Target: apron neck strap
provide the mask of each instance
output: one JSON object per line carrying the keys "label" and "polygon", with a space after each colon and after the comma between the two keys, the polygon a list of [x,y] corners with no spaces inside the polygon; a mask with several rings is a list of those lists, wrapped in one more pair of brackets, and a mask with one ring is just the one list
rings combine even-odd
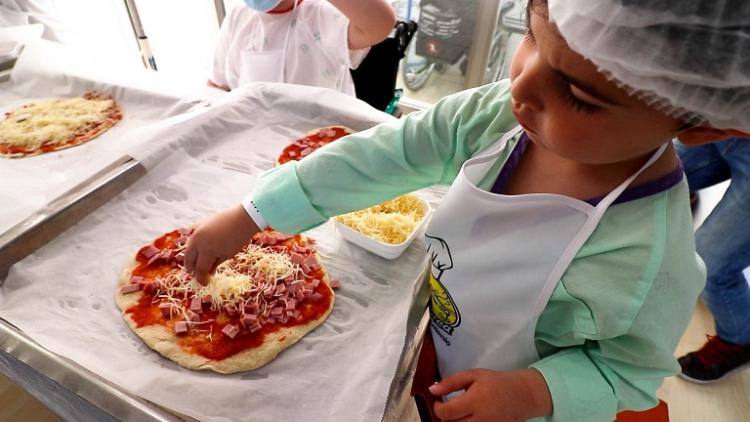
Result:
{"label": "apron neck strap", "polygon": [[599,202],[596,207],[598,209],[606,210],[629,186],[640,174],[656,162],[663,154],[669,144],[664,144],[656,150],[646,162],[633,174]]}
{"label": "apron neck strap", "polygon": [[[664,144],[657,150],[652,155],[647,162],[642,165],[641,168],[605,197],[588,216],[581,229],[572,240],[565,250],[547,279],[545,286],[533,309],[534,319],[538,318],[548,301],[554,289],[559,281],[579,250],[593,232],[601,219],[608,208],[643,171],[649,167],[662,156],[668,145]],[[529,336],[533,336],[533,332],[530,328]],[[531,327],[536,327],[535,322]],[[533,341],[529,342],[533,345]]]}
{"label": "apron neck strap", "polygon": [[[640,174],[648,168],[660,158],[668,147],[668,143],[663,144],[665,145],[660,146],[640,168],[600,201],[595,208],[594,213],[601,215],[629,186]],[[484,151],[479,155],[469,160],[477,159],[481,157],[487,157],[497,153],[504,148],[508,141],[522,132],[523,128],[519,125],[505,133],[500,139]],[[465,170],[468,161],[463,164],[462,168]]]}

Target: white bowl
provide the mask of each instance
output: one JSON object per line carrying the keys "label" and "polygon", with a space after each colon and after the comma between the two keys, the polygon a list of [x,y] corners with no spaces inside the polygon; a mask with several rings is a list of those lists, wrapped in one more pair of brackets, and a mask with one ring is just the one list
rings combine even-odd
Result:
{"label": "white bowl", "polygon": [[421,197],[414,195],[422,205],[424,212],[423,218],[406,239],[404,242],[397,244],[389,244],[373,238],[353,229],[334,218],[334,222],[338,233],[346,240],[359,246],[377,255],[387,259],[394,259],[400,256],[407,248],[419,233],[422,232],[431,214],[431,207],[429,203]]}

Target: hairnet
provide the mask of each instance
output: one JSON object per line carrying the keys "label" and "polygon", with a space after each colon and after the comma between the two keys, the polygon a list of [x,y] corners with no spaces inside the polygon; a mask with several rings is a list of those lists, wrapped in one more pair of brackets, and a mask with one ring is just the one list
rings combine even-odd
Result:
{"label": "hairnet", "polygon": [[604,74],[613,79],[631,93],[671,115],[692,123],[707,123],[716,128],[735,129],[750,133],[750,0],[548,0],[549,15],[571,48],[592,61]]}

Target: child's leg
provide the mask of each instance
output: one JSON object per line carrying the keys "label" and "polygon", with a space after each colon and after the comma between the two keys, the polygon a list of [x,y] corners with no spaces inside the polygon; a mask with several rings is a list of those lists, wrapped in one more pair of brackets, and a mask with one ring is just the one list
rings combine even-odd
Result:
{"label": "child's leg", "polygon": [[437,421],[438,420],[434,413],[434,406],[435,402],[441,400],[429,392],[428,387],[441,380],[437,363],[437,358],[430,328],[428,325],[425,335],[419,354],[411,389],[411,394],[414,398],[419,414],[421,422]]}
{"label": "child's leg", "polygon": [[719,151],[718,144],[724,143],[702,145],[698,146],[687,146],[675,141],[675,147],[683,164],[684,169],[691,192],[706,188],[729,179],[731,175],[729,165]]}
{"label": "child's leg", "polygon": [[[696,234],[696,246],[698,252],[706,263],[708,274],[707,284],[703,294],[703,298],[716,320],[717,332],[720,338],[731,343],[750,344],[750,287],[742,273],[743,269],[750,265],[750,200],[750,140],[736,139],[716,144],[716,149],[731,170],[731,182],[727,192]],[[710,180],[706,174],[700,178],[705,181]],[[695,174],[699,174],[702,170],[698,169]],[[712,159],[705,158],[704,163]]]}

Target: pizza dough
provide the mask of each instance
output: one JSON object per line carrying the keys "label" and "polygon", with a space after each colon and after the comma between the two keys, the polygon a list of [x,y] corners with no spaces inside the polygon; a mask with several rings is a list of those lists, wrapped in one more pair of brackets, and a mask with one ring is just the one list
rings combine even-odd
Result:
{"label": "pizza dough", "polygon": [[[204,331],[194,332],[192,328],[188,334],[175,334],[175,324],[182,319],[177,312],[171,318],[165,319],[160,313],[157,303],[153,303],[153,298],[160,296],[146,288],[129,293],[124,292],[132,285],[135,271],[144,261],[143,253],[148,245],[142,248],[128,264],[121,274],[115,299],[118,307],[123,313],[123,317],[130,327],[148,346],[184,367],[196,370],[210,370],[222,373],[230,373],[255,369],[264,365],[272,360],[282,351],[292,345],[323,322],[331,312],[334,304],[334,296],[326,275],[321,276],[314,291],[323,293],[323,298],[312,304],[309,297],[302,300],[300,306],[305,306],[305,302],[322,308],[311,314],[315,316],[307,321],[303,311],[302,321],[293,319],[283,324],[276,322],[269,324],[270,330],[264,329],[252,334],[246,327],[233,339],[217,328],[207,335],[205,331],[206,324],[212,327],[230,324],[239,320],[238,316],[232,318],[222,308],[215,317],[216,321],[208,324],[200,323],[194,327]],[[220,359],[205,356],[196,350],[195,346],[200,346],[202,350],[211,350],[213,346],[222,350],[234,341],[247,341],[258,335],[262,335],[262,341],[258,344],[238,351]],[[148,314],[146,318],[156,319],[157,323],[143,324],[143,311]],[[281,235],[288,238],[300,240],[301,244],[310,245],[302,236],[289,237]],[[316,252],[310,252],[314,259],[310,258],[309,262],[318,262]],[[151,281],[147,275],[142,282],[146,285]],[[209,305],[204,303],[203,309],[209,314]],[[324,274],[321,270],[308,273],[317,275]],[[261,232],[270,237],[277,232]],[[154,243],[160,251],[167,248],[158,248],[159,240]],[[151,267],[158,268],[152,262]],[[215,275],[209,283],[214,282]],[[190,298],[184,304],[189,304]]]}

